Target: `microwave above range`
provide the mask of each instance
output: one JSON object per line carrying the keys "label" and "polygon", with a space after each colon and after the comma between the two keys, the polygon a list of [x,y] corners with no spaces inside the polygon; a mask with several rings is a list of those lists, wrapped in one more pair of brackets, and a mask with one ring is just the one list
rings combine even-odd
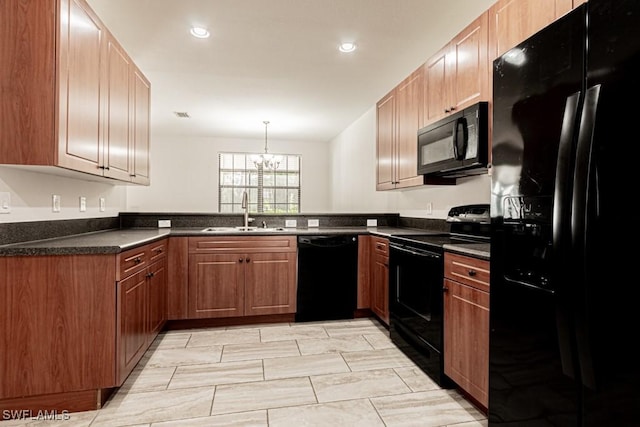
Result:
{"label": "microwave above range", "polygon": [[438,177],[455,178],[486,173],[488,162],[488,102],[480,102],[421,129],[417,132],[418,174]]}

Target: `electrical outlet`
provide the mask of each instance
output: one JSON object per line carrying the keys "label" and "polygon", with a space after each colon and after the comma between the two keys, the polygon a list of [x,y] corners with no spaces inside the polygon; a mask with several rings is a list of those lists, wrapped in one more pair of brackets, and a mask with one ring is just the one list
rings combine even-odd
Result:
{"label": "electrical outlet", "polygon": [[105,212],[106,210],[106,202],[105,198],[101,197],[100,199],[99,197],[99,211],[101,212]]}
{"label": "electrical outlet", "polygon": [[377,227],[377,219],[367,219],[367,227]]}
{"label": "electrical outlet", "polygon": [[81,196],[80,198],[79,196],[79,208],[80,212],[85,212],[87,208],[86,205],[86,197]]}
{"label": "electrical outlet", "polygon": [[426,214],[428,215],[432,215],[433,211],[432,208],[432,204],[433,203],[429,202],[427,203],[426,204]]}
{"label": "electrical outlet", "polygon": [[319,227],[319,220],[317,219],[308,219],[308,227]]}
{"label": "electrical outlet", "polygon": [[7,214],[11,213],[11,202],[10,193],[8,192],[0,192],[0,214]]}
{"label": "electrical outlet", "polygon": [[52,195],[52,211],[55,212],[60,212],[61,208],[61,196],[59,195]]}
{"label": "electrical outlet", "polygon": [[171,220],[158,220],[158,227],[161,228],[170,228],[171,226]]}
{"label": "electrical outlet", "polygon": [[297,220],[285,220],[285,227],[289,228],[293,228],[297,227]]}

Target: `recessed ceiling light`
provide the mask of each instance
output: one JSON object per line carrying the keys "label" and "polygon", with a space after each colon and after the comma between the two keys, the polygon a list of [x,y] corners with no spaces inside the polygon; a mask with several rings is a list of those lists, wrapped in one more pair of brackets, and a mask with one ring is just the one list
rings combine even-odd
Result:
{"label": "recessed ceiling light", "polygon": [[356,44],[353,42],[344,42],[340,44],[339,49],[341,52],[350,53],[348,52],[353,52],[356,48]]}
{"label": "recessed ceiling light", "polygon": [[209,31],[205,28],[201,27],[195,27],[195,26],[191,28],[190,32],[194,37],[199,38],[208,38],[210,35]]}

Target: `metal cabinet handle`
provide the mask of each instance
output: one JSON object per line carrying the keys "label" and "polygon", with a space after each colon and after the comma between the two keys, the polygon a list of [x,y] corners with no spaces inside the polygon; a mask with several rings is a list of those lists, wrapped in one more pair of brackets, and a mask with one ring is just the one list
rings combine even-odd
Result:
{"label": "metal cabinet handle", "polygon": [[471,277],[476,276],[477,272],[475,270],[471,269],[469,270],[468,271],[468,275],[471,276]]}
{"label": "metal cabinet handle", "polygon": [[133,260],[135,264],[138,264],[142,262],[142,259],[139,257],[137,257]]}
{"label": "metal cabinet handle", "polygon": [[449,288],[447,286],[443,286],[443,289],[442,287],[443,292],[448,292]]}
{"label": "metal cabinet handle", "polygon": [[241,258],[237,261],[240,263],[241,263],[245,260],[242,258]]}
{"label": "metal cabinet handle", "polygon": [[246,262],[248,263],[252,260],[250,258],[246,258]]}

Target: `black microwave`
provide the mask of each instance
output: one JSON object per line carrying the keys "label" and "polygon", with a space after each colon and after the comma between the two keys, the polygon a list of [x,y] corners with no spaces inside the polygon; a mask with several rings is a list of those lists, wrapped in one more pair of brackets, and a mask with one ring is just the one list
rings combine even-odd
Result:
{"label": "black microwave", "polygon": [[461,177],[486,173],[488,158],[488,102],[480,102],[465,109],[420,129],[417,134],[418,174],[443,177]]}

